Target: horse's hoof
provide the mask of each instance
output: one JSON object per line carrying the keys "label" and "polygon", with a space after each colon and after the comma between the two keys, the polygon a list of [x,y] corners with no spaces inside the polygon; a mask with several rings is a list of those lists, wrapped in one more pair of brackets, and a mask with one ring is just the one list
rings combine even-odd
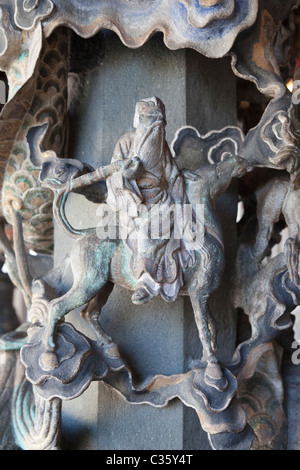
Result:
{"label": "horse's hoof", "polygon": [[40,356],[39,363],[40,367],[45,371],[49,371],[54,369],[58,367],[59,363],[58,357],[56,353],[53,351],[46,351]]}
{"label": "horse's hoof", "polygon": [[221,370],[221,368],[218,363],[208,363],[205,370],[204,378],[206,383],[211,386],[215,388],[220,392],[225,391],[228,386],[228,382]]}

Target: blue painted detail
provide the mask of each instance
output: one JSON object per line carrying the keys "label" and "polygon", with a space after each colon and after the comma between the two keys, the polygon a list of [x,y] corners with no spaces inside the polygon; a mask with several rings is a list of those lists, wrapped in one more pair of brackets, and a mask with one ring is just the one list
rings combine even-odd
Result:
{"label": "blue painted detail", "polygon": [[65,192],[62,195],[61,201],[59,205],[59,212],[61,220],[66,228],[68,229],[68,231],[74,235],[78,235],[79,236],[83,234],[84,234],[85,231],[83,230],[77,230],[72,227],[69,223],[65,215],[65,211],[64,210],[65,206],[69,193]]}
{"label": "blue painted detail", "polygon": [[[13,331],[5,334],[0,337],[0,351],[7,351],[20,350],[24,344],[26,344],[28,339],[27,336],[25,329],[23,329],[23,325],[20,325],[22,326]],[[24,326],[26,325],[25,323]]]}
{"label": "blue painted detail", "polygon": [[34,427],[35,419],[35,408],[33,404],[32,395],[32,385],[28,381],[24,380],[20,386],[14,388],[12,396],[12,400],[13,404],[12,409],[12,424],[16,442],[20,447],[21,449],[26,450],[26,444],[25,444],[27,436],[30,434]]}
{"label": "blue painted detail", "polygon": [[23,61],[28,55],[28,50],[24,51],[23,51],[20,56],[19,58],[19,62],[21,65]]}
{"label": "blue painted detail", "polygon": [[121,247],[121,265],[120,263],[121,270],[121,274],[128,284],[132,289],[136,289],[137,287],[137,279],[135,279],[132,275],[130,271],[129,264],[130,266],[130,257],[131,255],[129,250],[124,246]]}

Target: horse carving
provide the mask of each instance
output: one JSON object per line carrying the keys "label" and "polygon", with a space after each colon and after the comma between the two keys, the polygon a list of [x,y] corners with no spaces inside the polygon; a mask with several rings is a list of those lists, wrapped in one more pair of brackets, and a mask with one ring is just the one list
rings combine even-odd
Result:
{"label": "horse carving", "polygon": [[[78,161],[70,159],[61,160],[52,153],[42,166],[40,177],[42,186],[51,188],[54,194],[54,215],[65,231],[76,239],[70,254],[70,264],[73,275],[73,284],[69,290],[61,295],[56,295],[47,302],[46,312],[37,313],[37,303],[33,301],[31,312],[31,322],[37,321],[46,326],[45,351],[40,361],[47,370],[57,367],[59,360],[56,353],[55,333],[57,326],[67,313],[84,305],[82,312],[91,322],[100,341],[108,345],[112,341],[102,330],[99,323],[99,315],[111,292],[114,284],[118,284],[136,293],[139,288],[139,279],[133,276],[131,262],[132,254],[123,239],[105,237],[101,240],[96,228],[81,230],[74,229],[67,219],[65,208],[68,195],[73,191],[82,192],[91,185],[102,180],[107,180],[115,175],[134,183],[141,180],[145,167],[143,151],[150,155],[153,142],[149,142],[145,139],[140,144],[138,156],[129,152],[123,158],[113,159],[112,163],[94,170]],[[195,319],[203,349],[202,363],[205,367],[204,379],[207,384],[221,391],[226,389],[228,384],[216,357],[216,334],[213,328],[212,317],[208,308],[208,301],[211,295],[219,286],[224,266],[224,249],[221,229],[214,209],[214,199],[225,191],[234,177],[239,177],[247,171],[248,163],[240,157],[230,155],[221,163],[207,165],[196,171],[172,169],[172,174],[183,180],[185,197],[184,201],[192,207],[192,213],[196,214],[197,204],[203,208],[203,241],[194,246],[194,263],[183,265],[180,272],[182,278],[178,295],[189,295],[192,304]],[[34,299],[39,299],[47,292],[62,271],[60,265],[41,279],[34,281],[33,288]],[[149,298],[131,297],[135,303],[152,300],[153,294]],[[147,119],[146,123],[148,127],[153,124],[153,120],[149,122],[149,116],[143,111]],[[145,142],[151,145],[142,150]],[[164,148],[168,144],[163,140]],[[140,205],[143,209],[143,198]],[[176,300],[170,297],[169,301]]]}

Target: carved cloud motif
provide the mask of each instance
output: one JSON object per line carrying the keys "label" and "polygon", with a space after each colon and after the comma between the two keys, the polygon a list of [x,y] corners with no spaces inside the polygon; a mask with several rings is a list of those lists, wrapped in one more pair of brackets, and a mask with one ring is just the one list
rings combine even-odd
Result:
{"label": "carved cloud motif", "polygon": [[188,10],[188,19],[189,23],[196,27],[203,28],[213,21],[215,20],[226,19],[230,18],[235,12],[236,3],[239,3],[234,0],[183,0],[182,2]]}
{"label": "carved cloud motif", "polygon": [[[249,28],[255,23],[258,12],[258,0],[152,0],[151,2],[143,0],[115,0],[112,7],[112,0],[91,0],[87,3],[77,0],[6,0],[0,9],[0,70],[5,71],[8,77],[11,98],[15,93],[28,79],[32,73],[40,50],[41,35],[48,37],[54,29],[61,25],[68,26],[83,37],[90,37],[102,29],[110,29],[118,34],[126,46],[134,48],[143,45],[155,31],[161,31],[164,35],[164,41],[169,49],[192,48],[211,58],[223,57],[232,47],[239,33]],[[17,73],[19,79],[15,78],[15,64],[18,68]]]}
{"label": "carved cloud motif", "polygon": [[33,0],[15,0],[15,9],[14,18],[17,26],[21,29],[26,30],[30,30],[35,26],[36,22],[44,18],[49,15],[52,11],[54,6],[51,0],[45,0],[41,1]]}
{"label": "carved cloud motif", "polygon": [[232,46],[238,34],[242,31],[252,26],[256,19],[258,10],[258,1],[222,0],[182,0],[182,2],[178,2],[178,11],[180,11],[177,24],[182,35],[186,37],[189,35],[189,47],[194,47],[193,42],[195,39],[198,44],[197,50],[203,54],[213,58],[221,57],[227,53]]}
{"label": "carved cloud motif", "polygon": [[116,32],[128,47],[137,47],[142,45],[154,31],[163,31],[166,45],[171,49],[190,47],[207,56],[215,58],[224,56],[230,49],[239,33],[253,25],[256,19],[258,10],[258,0],[152,0],[151,2],[143,0],[133,0],[129,1],[119,0],[114,1],[113,8],[111,0],[98,1],[91,0],[86,7],[78,0],[55,0],[56,11],[45,22],[45,33],[49,34],[54,24],[67,24],[80,34],[86,37],[91,35],[102,28],[109,28]]}

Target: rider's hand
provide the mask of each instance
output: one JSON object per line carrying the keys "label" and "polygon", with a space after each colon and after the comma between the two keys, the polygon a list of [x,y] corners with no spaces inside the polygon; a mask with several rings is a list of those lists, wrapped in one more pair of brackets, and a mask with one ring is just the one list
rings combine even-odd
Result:
{"label": "rider's hand", "polygon": [[134,158],[127,159],[124,163],[124,165],[122,171],[123,176],[129,180],[135,180],[142,174],[143,170],[143,164],[141,160],[137,157],[132,157]]}

